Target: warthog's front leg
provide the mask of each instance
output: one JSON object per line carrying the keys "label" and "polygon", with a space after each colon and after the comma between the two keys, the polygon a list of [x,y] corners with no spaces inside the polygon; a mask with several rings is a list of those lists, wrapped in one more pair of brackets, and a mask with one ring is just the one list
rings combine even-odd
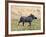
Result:
{"label": "warthog's front leg", "polygon": [[24,23],[23,21],[23,25],[24,27]]}
{"label": "warthog's front leg", "polygon": [[29,26],[31,26],[31,22],[29,22]]}

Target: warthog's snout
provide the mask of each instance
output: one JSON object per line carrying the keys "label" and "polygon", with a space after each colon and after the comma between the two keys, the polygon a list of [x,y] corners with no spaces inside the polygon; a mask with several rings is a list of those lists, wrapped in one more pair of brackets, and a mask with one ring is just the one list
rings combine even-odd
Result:
{"label": "warthog's snout", "polygon": [[37,19],[37,17],[34,18]]}

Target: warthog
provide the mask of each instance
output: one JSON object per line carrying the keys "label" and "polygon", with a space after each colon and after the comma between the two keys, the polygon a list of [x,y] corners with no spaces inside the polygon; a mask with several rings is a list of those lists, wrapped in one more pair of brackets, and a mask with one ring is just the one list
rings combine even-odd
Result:
{"label": "warthog", "polygon": [[[28,17],[24,16],[21,16],[19,22],[20,24],[22,21],[24,27],[24,23],[26,22],[30,23],[28,24],[31,25],[31,22],[35,19],[37,19],[37,17],[35,17],[35,16],[31,14],[32,15],[26,16]],[[19,24],[18,23],[18,25],[19,25]]]}

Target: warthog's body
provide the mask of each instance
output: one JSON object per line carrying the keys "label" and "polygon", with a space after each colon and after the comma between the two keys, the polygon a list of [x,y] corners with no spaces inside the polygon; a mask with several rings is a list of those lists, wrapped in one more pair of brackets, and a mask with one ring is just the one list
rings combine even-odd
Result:
{"label": "warthog's body", "polygon": [[32,24],[30,23],[34,20],[32,19],[37,19],[37,17],[35,17],[35,16],[31,14],[30,16],[24,17],[26,16],[21,16],[20,19],[19,23],[23,22],[23,27],[25,22],[29,22],[30,26]]}

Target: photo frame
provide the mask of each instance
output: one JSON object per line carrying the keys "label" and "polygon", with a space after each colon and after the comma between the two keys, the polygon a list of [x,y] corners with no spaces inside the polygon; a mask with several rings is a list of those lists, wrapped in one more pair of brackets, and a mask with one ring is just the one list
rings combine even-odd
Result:
{"label": "photo frame", "polygon": [[[6,1],[5,6],[5,35],[8,36],[17,36],[28,35],[32,35],[45,34],[45,3],[43,2],[33,2],[19,1]],[[26,21],[25,22],[25,20],[26,20]],[[22,23],[21,24],[21,22],[22,22]],[[30,24],[30,22],[31,22],[31,23]],[[18,24],[19,24],[19,25],[18,26]],[[28,27],[28,25],[29,25],[29,26]]]}

